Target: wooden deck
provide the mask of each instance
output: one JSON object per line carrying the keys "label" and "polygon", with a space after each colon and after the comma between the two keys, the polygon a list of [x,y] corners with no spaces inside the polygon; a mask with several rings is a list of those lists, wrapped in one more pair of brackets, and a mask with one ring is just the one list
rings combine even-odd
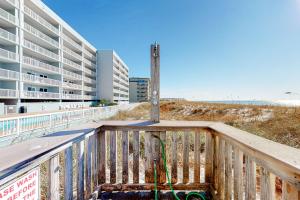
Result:
{"label": "wooden deck", "polygon": [[[214,199],[247,199],[251,200],[259,198],[269,200],[275,199],[275,179],[280,180],[282,190],[280,195],[282,199],[300,199],[300,150],[265,139],[218,122],[176,121],[163,121],[156,123],[145,121],[104,121],[99,123],[84,124],[74,128],[47,136],[0,149],[0,190],[23,174],[47,162],[48,168],[47,174],[49,178],[48,189],[49,199],[59,199],[60,190],[66,199],[95,199],[124,198],[139,199],[143,197],[152,199],[154,187],[154,162],[157,161],[158,189],[165,192],[160,193],[161,198],[172,199],[168,194],[169,187],[162,159],[162,151],[157,136],[166,144],[167,164],[170,171],[170,178],[174,187],[182,197],[189,191],[208,191]],[[63,162],[59,162],[59,157],[63,155]],[[65,179],[59,180],[60,172]],[[140,168],[142,162],[145,169]],[[76,165],[75,172],[72,166]],[[146,177],[142,182],[141,177]],[[58,168],[64,168],[61,172]]]}

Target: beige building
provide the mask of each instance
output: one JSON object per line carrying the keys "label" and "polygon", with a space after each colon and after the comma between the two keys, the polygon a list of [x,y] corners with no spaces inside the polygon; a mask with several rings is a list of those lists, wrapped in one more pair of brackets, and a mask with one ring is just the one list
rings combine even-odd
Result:
{"label": "beige building", "polygon": [[129,101],[132,102],[145,102],[149,101],[150,97],[150,78],[141,78],[133,77],[129,79]]}

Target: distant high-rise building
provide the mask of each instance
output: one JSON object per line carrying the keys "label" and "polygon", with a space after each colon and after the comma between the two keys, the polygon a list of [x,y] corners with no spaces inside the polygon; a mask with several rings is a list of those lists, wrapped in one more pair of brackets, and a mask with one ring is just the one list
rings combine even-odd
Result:
{"label": "distant high-rise building", "polygon": [[98,85],[99,98],[108,100],[112,102],[119,103],[129,103],[129,77],[128,79],[129,69],[125,63],[118,55],[114,50],[99,50],[97,54],[97,58],[99,66],[98,75],[99,80]]}
{"label": "distant high-rise building", "polygon": [[133,77],[129,79],[129,86],[130,84],[129,91],[129,101],[132,102],[148,102],[150,99],[150,78],[141,78]]}

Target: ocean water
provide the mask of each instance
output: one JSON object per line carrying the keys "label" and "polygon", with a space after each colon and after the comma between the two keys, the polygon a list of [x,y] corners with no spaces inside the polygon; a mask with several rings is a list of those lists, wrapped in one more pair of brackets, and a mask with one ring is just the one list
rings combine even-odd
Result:
{"label": "ocean water", "polygon": [[231,104],[248,105],[267,105],[278,106],[282,104],[278,103],[269,101],[253,100],[224,100],[222,101],[203,101],[201,102],[214,103]]}

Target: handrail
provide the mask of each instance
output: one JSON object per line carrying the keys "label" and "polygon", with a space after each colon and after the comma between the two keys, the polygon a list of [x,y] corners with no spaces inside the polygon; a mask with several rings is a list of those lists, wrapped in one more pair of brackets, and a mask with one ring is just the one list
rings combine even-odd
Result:
{"label": "handrail", "polygon": [[23,73],[22,76],[22,80],[25,82],[38,83],[50,85],[55,86],[60,86],[61,81],[54,79],[50,78],[46,78],[33,75],[31,75]]}
{"label": "handrail", "polygon": [[25,56],[23,56],[23,63],[29,65],[36,67],[43,68],[50,71],[58,73],[60,73],[60,68],[46,63],[29,57]]}
{"label": "handrail", "polygon": [[[282,199],[297,199],[300,189],[299,183],[300,179],[300,158],[295,155],[300,155],[300,150],[265,139],[218,122],[176,121],[162,121],[158,124],[147,121],[101,121],[87,124],[83,127],[70,129],[65,132],[60,132],[52,135],[9,147],[0,150],[0,154],[5,156],[0,161],[0,185],[14,179],[20,174],[30,170],[47,160],[58,159],[58,153],[65,151],[65,171],[69,173],[64,176],[72,176],[72,158],[72,153],[72,144],[77,150],[77,165],[79,170],[76,171],[78,178],[76,183],[80,185],[86,182],[86,190],[78,186],[77,195],[81,196],[87,193],[86,199],[95,191],[99,189],[103,191],[146,190],[154,189],[152,168],[153,160],[159,156],[159,151],[152,151],[153,144],[159,141],[154,138],[159,137],[162,141],[166,142],[167,135],[170,135],[171,148],[172,154],[171,160],[172,172],[172,181],[177,182],[177,145],[179,141],[182,145],[183,153],[182,157],[183,161],[183,176],[182,183],[177,183],[174,187],[181,190],[209,189],[219,199],[230,199],[234,196],[240,199],[245,195],[247,199],[255,199],[258,194],[261,198],[272,199],[275,195],[275,175],[282,180]],[[139,148],[140,143],[139,139],[142,132],[145,138],[144,149],[146,158],[145,165],[145,184],[139,182]],[[122,175],[123,184],[116,184],[116,162],[117,154],[116,147],[118,140],[122,141]],[[133,133],[133,184],[128,184],[128,161],[129,131]],[[200,183],[201,156],[205,156],[205,183]],[[161,174],[158,187],[162,189],[169,189],[164,185],[166,181],[164,171],[157,169]],[[260,171],[260,193],[256,193],[256,176],[257,166]],[[110,180],[106,181],[106,153],[110,154],[109,166]],[[189,162],[193,162],[194,170],[194,177],[193,182],[189,182]],[[194,143],[194,161],[189,160],[191,139]],[[39,144],[39,148],[31,153],[25,150],[33,148],[32,144]],[[65,190],[71,189],[72,183],[66,179]],[[49,185],[49,189],[56,187],[60,182],[54,182]],[[106,144],[106,137],[109,133],[109,153]],[[91,188],[90,182],[98,183],[97,187]],[[84,180],[83,168],[87,169],[87,176]],[[80,155],[87,154],[86,160],[82,160]],[[201,145],[205,145],[205,150],[202,155]],[[243,178],[246,182],[244,190]],[[97,161],[97,166],[91,165]],[[54,176],[55,172],[48,174]],[[177,132],[181,132],[180,138]],[[233,182],[233,188],[229,183]],[[158,135],[153,138],[153,134]],[[72,193],[64,194],[68,196]],[[117,136],[118,131],[121,135]]]}
{"label": "handrail", "polygon": [[24,22],[24,29],[28,31],[30,33],[50,44],[56,47],[59,47],[59,45],[58,41],[55,40],[49,36],[40,31],[27,23]]}
{"label": "handrail", "polygon": [[49,30],[58,35],[59,33],[59,32],[58,28],[57,28],[50,23],[42,17],[28,7],[26,6],[24,6],[24,13],[25,13],[32,18],[38,22]]}
{"label": "handrail", "polygon": [[59,60],[59,55],[49,50],[34,43],[29,41],[29,40],[24,39],[23,43],[24,47],[31,49],[33,51],[41,54],[56,60]]}
{"label": "handrail", "polygon": [[0,9],[0,16],[13,23],[14,25],[16,23],[16,19],[14,15],[11,14],[5,10],[1,8]]}
{"label": "handrail", "polygon": [[10,70],[8,70],[0,68],[0,77],[7,78],[5,79],[18,80],[19,78],[19,72],[14,71]]}
{"label": "handrail", "polygon": [[0,27],[0,37],[4,38],[13,42],[16,42],[16,37],[17,39],[16,35]]}
{"label": "handrail", "polygon": [[16,60],[17,59],[17,55],[19,55],[15,53],[7,50],[5,49],[0,48],[0,57],[9,58],[7,59]]}

